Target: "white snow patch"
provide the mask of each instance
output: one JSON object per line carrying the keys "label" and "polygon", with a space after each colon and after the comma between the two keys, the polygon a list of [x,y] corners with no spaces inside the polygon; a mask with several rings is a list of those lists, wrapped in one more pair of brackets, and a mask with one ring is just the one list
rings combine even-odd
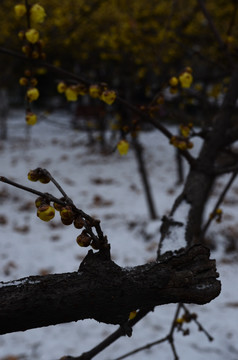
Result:
{"label": "white snow patch", "polygon": [[178,250],[184,247],[186,247],[185,234],[185,227],[190,207],[190,204],[183,200],[179,206],[176,210],[172,217],[172,220],[180,223],[184,225],[177,225],[171,226],[168,233],[166,237],[163,241],[161,249],[161,254],[165,253],[167,251],[173,251]]}

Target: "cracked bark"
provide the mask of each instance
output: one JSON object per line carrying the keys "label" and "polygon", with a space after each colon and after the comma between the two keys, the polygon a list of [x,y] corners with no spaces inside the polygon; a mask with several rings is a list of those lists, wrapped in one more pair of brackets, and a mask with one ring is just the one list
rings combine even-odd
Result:
{"label": "cracked bark", "polygon": [[92,318],[101,322],[113,324],[122,324],[127,321],[130,311],[142,308],[154,307],[163,304],[183,302],[188,303],[205,304],[219,295],[221,286],[216,269],[215,260],[209,260],[210,253],[208,249],[201,245],[196,245],[186,251],[180,252],[176,255],[164,257],[161,262],[154,262],[128,269],[120,267],[110,260],[102,260],[99,253],[93,253],[91,249],[81,264],[78,272],[40,276],[34,276],[7,283],[0,283],[0,334],[18,331],[22,331],[33,328]]}

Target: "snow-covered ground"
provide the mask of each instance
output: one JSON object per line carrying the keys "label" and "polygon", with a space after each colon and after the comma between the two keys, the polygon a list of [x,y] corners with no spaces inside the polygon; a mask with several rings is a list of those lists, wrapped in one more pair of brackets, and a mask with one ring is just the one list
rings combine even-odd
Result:
{"label": "snow-covered ground", "polygon": [[[114,261],[122,266],[132,266],[144,263],[155,259],[159,235],[160,220],[154,221],[150,220],[136,161],[132,149],[127,156],[121,157],[116,151],[106,155],[99,154],[98,147],[86,147],[87,139],[86,134],[71,130],[69,124],[70,118],[68,113],[61,113],[44,116],[35,127],[27,130],[24,123],[24,114],[19,111],[11,113],[9,121],[9,140],[0,144],[0,175],[5,176],[22,184],[61,197],[57,189],[51,184],[30,183],[27,179],[28,170],[38,167],[47,168],[57,180],[79,208],[101,220],[101,225],[110,242]],[[76,271],[87,250],[78,246],[75,240],[79,232],[72,226],[62,226],[58,215],[49,223],[42,222],[36,215],[34,204],[35,196],[14,187],[0,183],[0,281],[8,281],[32,275]],[[225,221],[220,224],[214,223],[207,234],[219,245],[212,255],[218,259],[217,264],[222,283],[222,294],[208,305],[188,307],[198,314],[198,319],[209,333],[214,337],[214,342],[209,342],[204,333],[199,331],[194,323],[186,325],[190,330],[190,336],[183,337],[180,333],[176,333],[175,345],[180,358],[186,360],[200,360],[208,357],[212,360],[238,360],[238,354],[238,286],[236,276],[238,269],[238,256],[233,252],[229,254],[224,251],[224,238],[237,241],[238,214],[236,210],[238,202],[238,180],[235,181],[223,207]],[[118,327],[102,324],[92,320],[83,321],[4,335],[0,337],[0,359],[55,360],[64,355],[75,356],[89,350]],[[182,188],[176,185],[176,174],[174,158],[174,150],[163,136],[155,131],[141,134],[141,140],[145,149],[144,155],[157,211],[160,218],[169,211],[175,198]],[[112,360],[133,349],[166,336],[176,309],[176,305],[160,306],[134,327],[132,338],[122,337],[94,359],[100,360]],[[173,359],[173,354],[167,342],[129,357],[138,360]],[[219,180],[207,210],[207,216],[211,211],[213,205],[227,178]]]}

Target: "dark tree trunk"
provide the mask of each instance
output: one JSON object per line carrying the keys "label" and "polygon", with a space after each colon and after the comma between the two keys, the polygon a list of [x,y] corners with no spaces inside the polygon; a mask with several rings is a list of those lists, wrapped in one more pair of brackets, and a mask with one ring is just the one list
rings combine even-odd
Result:
{"label": "dark tree trunk", "polygon": [[91,318],[101,322],[115,324],[122,324],[126,322],[131,311],[143,308],[152,308],[158,305],[180,302],[202,304],[209,302],[220,294],[220,283],[217,279],[218,275],[216,271],[215,261],[209,259],[209,250],[201,245],[197,245],[188,250],[166,258],[159,262],[154,262],[128,269],[120,267],[110,260],[105,261],[101,257],[100,252],[94,254],[91,249],[81,265],[78,272],[43,276],[33,276],[7,283],[0,283],[0,334],[18,331],[23,331],[28,329]]}
{"label": "dark tree trunk", "polygon": [[141,178],[144,189],[144,191],[148,208],[150,216],[150,218],[154,220],[158,218],[155,207],[150,184],[149,185],[149,180],[148,173],[146,169],[145,161],[143,155],[143,149],[137,138],[133,138],[133,144],[135,152],[136,160],[137,160],[138,168]]}

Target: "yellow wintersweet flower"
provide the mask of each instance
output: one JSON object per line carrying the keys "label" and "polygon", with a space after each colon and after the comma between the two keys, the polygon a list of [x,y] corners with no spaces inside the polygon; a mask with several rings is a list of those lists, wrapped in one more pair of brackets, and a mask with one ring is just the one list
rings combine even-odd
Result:
{"label": "yellow wintersweet flower", "polygon": [[14,8],[15,14],[17,17],[21,17],[25,15],[27,11],[26,6],[23,4],[16,4]]}
{"label": "yellow wintersweet flower", "polygon": [[25,120],[26,119],[27,126],[28,125],[35,125],[37,121],[37,117],[36,114],[35,114],[31,112],[27,112],[26,116]]}
{"label": "yellow wintersweet flower", "polygon": [[129,320],[131,320],[135,318],[137,314],[137,312],[135,311],[131,311],[129,315]]}
{"label": "yellow wintersweet flower", "polygon": [[101,87],[98,85],[91,85],[89,88],[89,95],[93,98],[99,98],[101,94]]}
{"label": "yellow wintersweet flower", "polygon": [[117,145],[117,149],[120,154],[121,156],[122,154],[122,156],[127,154],[129,149],[129,143],[125,140],[121,140]]}
{"label": "yellow wintersweet flower", "polygon": [[75,87],[71,86],[69,88],[68,86],[66,90],[65,91],[65,95],[67,100],[70,101],[77,101],[78,97],[77,90]]}
{"label": "yellow wintersweet flower", "polygon": [[28,79],[25,77],[21,77],[19,80],[19,84],[22,86],[26,86],[28,83]]}
{"label": "yellow wintersweet flower", "polygon": [[179,80],[182,88],[188,88],[190,87],[193,80],[193,77],[191,73],[186,71],[184,72],[179,76]]}
{"label": "yellow wintersweet flower", "polygon": [[190,128],[189,126],[181,125],[180,126],[180,131],[183,137],[188,138],[190,134],[191,129]]}
{"label": "yellow wintersweet flower", "polygon": [[116,94],[115,91],[111,90],[107,90],[103,91],[103,92],[101,96],[101,100],[105,102],[109,105],[110,105],[114,102],[116,98]]}
{"label": "yellow wintersweet flower", "polygon": [[30,18],[32,22],[37,23],[43,23],[46,16],[45,10],[42,6],[38,4],[35,4],[31,7],[30,12]]}
{"label": "yellow wintersweet flower", "polygon": [[175,87],[177,86],[179,81],[178,81],[177,77],[172,77],[169,81],[170,86]]}
{"label": "yellow wintersweet flower", "polygon": [[33,44],[37,42],[39,39],[39,32],[35,29],[32,28],[32,29],[27,30],[25,34],[26,38],[29,42]]}
{"label": "yellow wintersweet flower", "polygon": [[55,214],[55,209],[51,206],[47,204],[40,206],[37,211],[37,216],[42,220],[47,222],[54,218]]}
{"label": "yellow wintersweet flower", "polygon": [[65,83],[64,82],[60,82],[57,86],[57,91],[60,93],[64,93],[67,87]]}
{"label": "yellow wintersweet flower", "polygon": [[30,88],[27,92],[27,98],[29,102],[31,102],[37,100],[40,94],[39,95],[39,90],[36,88]]}

